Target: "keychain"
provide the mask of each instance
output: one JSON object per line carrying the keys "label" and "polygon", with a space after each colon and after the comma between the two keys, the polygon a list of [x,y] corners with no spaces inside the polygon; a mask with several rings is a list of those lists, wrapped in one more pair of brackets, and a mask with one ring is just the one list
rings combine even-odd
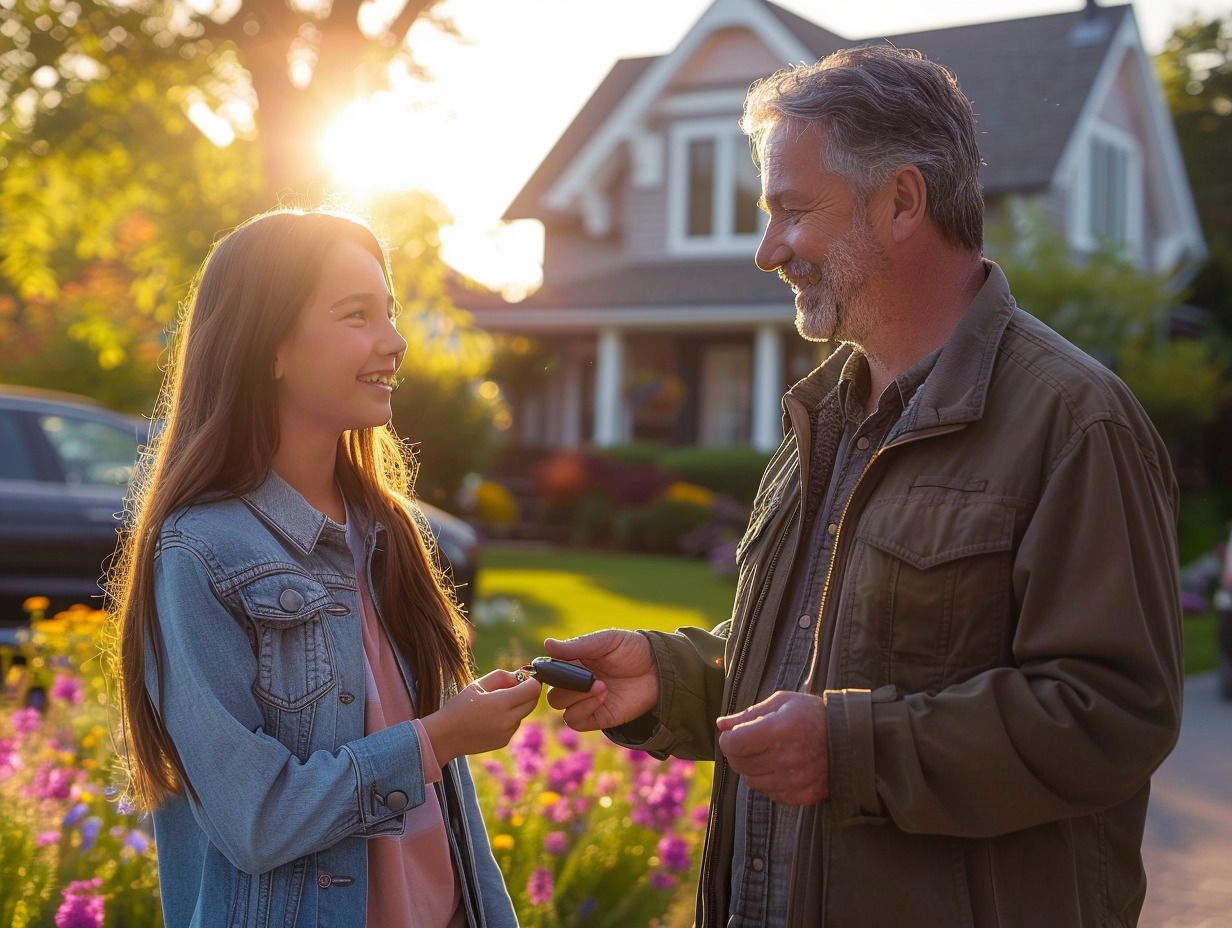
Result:
{"label": "keychain", "polygon": [[528,677],[532,677],[549,686],[583,692],[589,692],[595,680],[594,674],[580,666],[566,662],[553,660],[549,657],[538,657],[520,668],[516,674],[518,682],[522,682]]}

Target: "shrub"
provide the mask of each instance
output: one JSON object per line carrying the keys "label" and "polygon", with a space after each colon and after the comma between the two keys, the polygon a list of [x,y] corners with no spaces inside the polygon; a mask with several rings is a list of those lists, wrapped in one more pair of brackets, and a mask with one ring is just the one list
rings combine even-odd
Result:
{"label": "shrub", "polygon": [[711,521],[712,507],[699,505],[694,502],[669,498],[664,496],[646,506],[626,509],[617,513],[613,521],[613,530],[620,544],[630,550],[651,552],[680,553],[680,539]]}
{"label": "shrub", "polygon": [[658,463],[665,470],[684,480],[704,487],[718,494],[724,494],[746,504],[751,504],[770,456],[768,453],[742,447],[719,448],[698,446],[671,449],[662,456]]}

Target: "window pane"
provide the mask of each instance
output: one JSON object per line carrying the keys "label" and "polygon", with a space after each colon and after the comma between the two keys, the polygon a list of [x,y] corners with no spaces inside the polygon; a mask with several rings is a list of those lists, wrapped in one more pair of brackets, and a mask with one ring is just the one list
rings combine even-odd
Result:
{"label": "window pane", "polygon": [[1091,146],[1090,207],[1090,234],[1097,238],[1106,237],[1122,242],[1127,238],[1128,153],[1119,146],[1102,139],[1094,139]]}
{"label": "window pane", "polygon": [[759,232],[760,211],[757,206],[760,195],[760,179],[749,148],[743,136],[735,137],[734,143],[737,149],[735,153],[735,211],[733,231],[736,235],[753,235]]}
{"label": "window pane", "polygon": [[688,149],[689,180],[688,191],[688,222],[687,235],[692,236],[711,236],[713,232],[713,217],[715,162],[715,143],[713,139],[696,139],[689,142]]}
{"label": "window pane", "polygon": [[59,458],[68,482],[117,486],[125,486],[130,478],[138,451],[136,437],[117,428],[90,420],[61,416],[42,416],[38,422]]}
{"label": "window pane", "polygon": [[0,411],[0,479],[32,480],[36,478],[34,466],[19,427],[16,414],[9,411]]}

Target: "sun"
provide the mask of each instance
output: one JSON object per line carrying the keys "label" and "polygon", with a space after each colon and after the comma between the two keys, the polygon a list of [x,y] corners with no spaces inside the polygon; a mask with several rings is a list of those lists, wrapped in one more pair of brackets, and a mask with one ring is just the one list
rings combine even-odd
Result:
{"label": "sun", "polygon": [[463,274],[516,300],[537,288],[542,278],[542,227],[537,221],[501,222],[500,215],[505,204],[495,200],[489,188],[477,183],[475,171],[481,168],[469,130],[443,107],[404,90],[381,92],[350,105],[321,137],[320,151],[336,190],[368,202],[382,194],[415,189],[435,194],[455,219],[441,232],[443,259]]}

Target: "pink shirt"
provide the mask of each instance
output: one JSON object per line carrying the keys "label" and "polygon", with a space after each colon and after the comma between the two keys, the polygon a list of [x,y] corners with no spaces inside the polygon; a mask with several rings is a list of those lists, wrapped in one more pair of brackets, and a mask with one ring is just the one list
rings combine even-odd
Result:
{"label": "pink shirt", "polygon": [[366,680],[365,733],[373,733],[404,721],[412,721],[419,735],[426,786],[426,802],[405,812],[405,834],[372,838],[368,842],[367,927],[372,928],[466,928],[466,914],[435,784],[442,775],[423,724],[416,718],[413,704],[389,640],[379,621],[366,584],[361,536],[348,512],[347,539],[355,558],[360,599]]}

